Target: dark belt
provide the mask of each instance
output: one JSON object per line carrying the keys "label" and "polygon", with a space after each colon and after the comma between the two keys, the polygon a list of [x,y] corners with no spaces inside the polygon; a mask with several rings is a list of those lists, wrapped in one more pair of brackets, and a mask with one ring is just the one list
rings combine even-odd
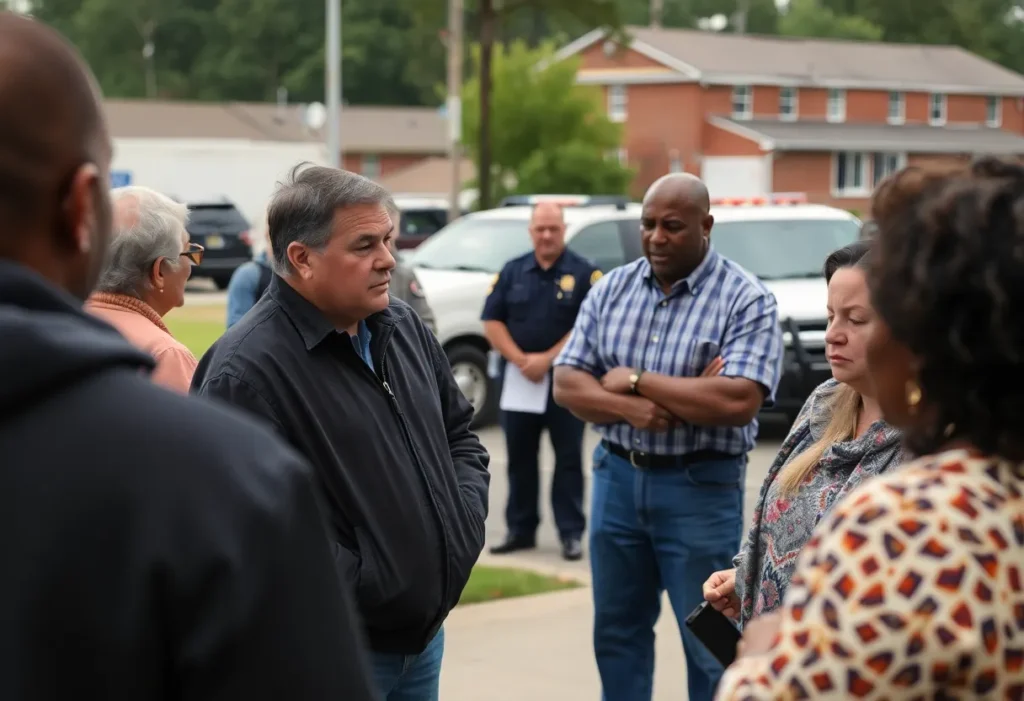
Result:
{"label": "dark belt", "polygon": [[732,459],[739,457],[721,451],[711,450],[701,450],[681,455],[658,455],[635,450],[630,450],[606,440],[602,440],[602,444],[610,453],[628,461],[635,468],[648,470],[655,469],[685,468],[701,462]]}

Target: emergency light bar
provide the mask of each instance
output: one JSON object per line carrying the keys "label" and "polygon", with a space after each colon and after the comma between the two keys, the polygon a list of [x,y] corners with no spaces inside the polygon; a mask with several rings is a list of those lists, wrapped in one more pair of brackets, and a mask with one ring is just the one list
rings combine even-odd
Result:
{"label": "emergency light bar", "polygon": [[790,205],[807,204],[807,198],[806,193],[773,193],[767,196],[740,198],[716,198],[711,200],[711,206],[759,206],[782,205]]}
{"label": "emergency light bar", "polygon": [[613,195],[596,195],[592,196],[582,195],[539,194],[541,195],[516,195],[503,198],[499,203],[498,207],[521,206],[532,206],[542,203],[554,203],[564,207],[582,207],[606,205],[612,205],[624,210],[630,201],[628,197]]}

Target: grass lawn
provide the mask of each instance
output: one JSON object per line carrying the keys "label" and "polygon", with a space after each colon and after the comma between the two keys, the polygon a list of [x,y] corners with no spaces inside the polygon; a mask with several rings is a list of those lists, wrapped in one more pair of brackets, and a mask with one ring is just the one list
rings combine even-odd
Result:
{"label": "grass lawn", "polygon": [[225,331],[226,323],[226,308],[223,304],[197,305],[183,307],[172,311],[164,319],[172,335],[191,350],[197,358],[201,358],[206,351]]}
{"label": "grass lawn", "polygon": [[552,577],[525,570],[477,565],[474,569],[458,603],[463,605],[538,594],[577,588],[581,585],[573,580]]}

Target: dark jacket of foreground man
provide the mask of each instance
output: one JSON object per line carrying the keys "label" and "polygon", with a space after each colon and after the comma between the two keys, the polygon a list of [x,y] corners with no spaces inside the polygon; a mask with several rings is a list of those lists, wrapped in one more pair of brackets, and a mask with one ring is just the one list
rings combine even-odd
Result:
{"label": "dark jacket of foreground man", "polygon": [[360,622],[337,575],[307,464],[262,426],[233,411],[154,387],[147,376],[154,363],[106,325],[82,312],[80,304],[28,270],[0,260],[0,622],[0,699],[11,701],[102,699],[109,701],[268,699],[370,701],[377,698],[369,676]]}
{"label": "dark jacket of foreground man", "polygon": [[356,598],[373,650],[386,653],[420,654],[458,601],[484,543],[489,483],[488,454],[469,427],[475,413],[457,385],[444,352],[428,327],[406,304],[393,298],[388,308],[367,318],[364,331],[369,331],[368,363],[351,335],[336,330],[317,308],[277,275],[269,289],[248,315],[218,340],[201,361],[193,380],[193,391],[231,403],[267,420],[316,468],[329,511],[339,571],[356,589]]}

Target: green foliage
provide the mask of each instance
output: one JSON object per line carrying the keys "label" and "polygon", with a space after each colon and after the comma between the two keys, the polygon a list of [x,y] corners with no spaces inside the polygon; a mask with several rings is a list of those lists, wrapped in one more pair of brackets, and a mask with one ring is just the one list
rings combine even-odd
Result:
{"label": "green foliage", "polygon": [[[32,13],[68,36],[81,50],[96,73],[106,94],[112,97],[139,97],[147,95],[147,71],[152,65],[157,94],[164,98],[226,100],[273,100],[279,87],[286,87],[293,101],[324,99],[324,0],[33,0]],[[773,0],[747,0],[747,32],[957,45],[1024,73],[1024,22],[1007,19],[1022,0],[791,0],[789,11],[780,16]],[[441,35],[447,24],[447,0],[343,0],[343,97],[351,104],[438,104],[437,86],[444,83],[446,49]],[[491,8],[496,40],[506,44],[521,39],[535,48],[548,40],[563,43],[597,26],[646,25],[650,20],[650,0],[466,0],[466,46],[480,39],[484,8]],[[696,27],[699,19],[721,13],[731,19],[726,31],[736,30],[735,14],[742,0],[664,0],[663,23],[666,27]],[[142,55],[149,28],[156,51],[151,64]]]}
{"label": "green foliage", "polygon": [[861,17],[881,30],[881,40],[892,42],[957,45],[990,59],[1019,72],[1024,72],[1024,26],[1020,21],[1009,19],[1016,8],[1022,6],[1018,0],[910,0],[820,0],[820,5],[840,16]]}
{"label": "green foliage", "polygon": [[[606,155],[621,145],[621,127],[607,120],[600,89],[576,85],[577,62],[571,60],[552,63],[542,70],[537,67],[555,52],[551,43],[532,50],[523,40],[507,45],[496,45],[493,59],[492,126],[492,201],[511,193],[624,194],[634,173]],[[480,82],[476,76],[464,87],[463,134],[468,150],[474,158],[478,157]],[[479,51],[474,53],[474,63],[479,61]]]}
{"label": "green foliage", "polygon": [[817,0],[791,0],[787,11],[779,20],[780,34],[795,36],[876,41],[883,39],[883,29],[862,16],[850,15],[840,15],[828,7],[822,7]]}

